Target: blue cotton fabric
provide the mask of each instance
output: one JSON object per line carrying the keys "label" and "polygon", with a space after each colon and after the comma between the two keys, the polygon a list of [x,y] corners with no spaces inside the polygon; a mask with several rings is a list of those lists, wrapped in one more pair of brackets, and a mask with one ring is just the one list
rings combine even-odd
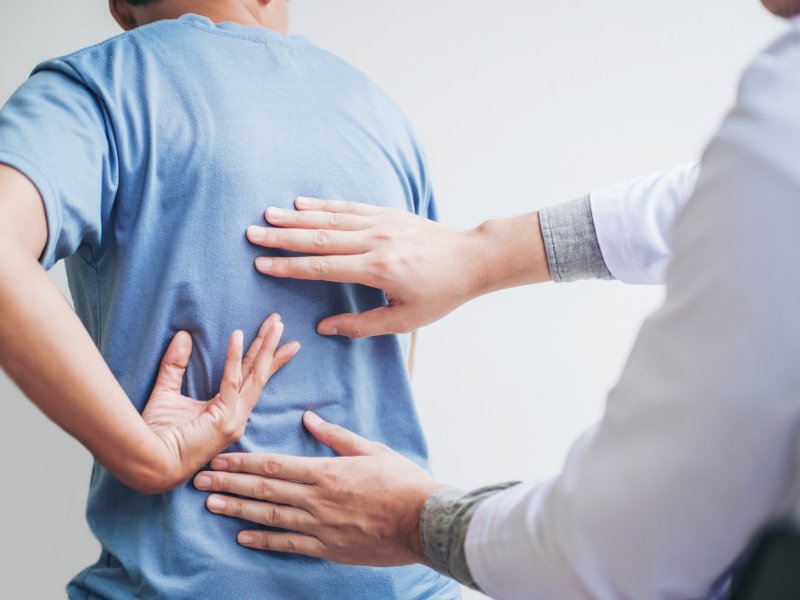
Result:
{"label": "blue cotton fabric", "polygon": [[[285,340],[299,340],[304,348],[294,361],[273,378],[252,415],[244,438],[231,451],[329,455],[300,425],[305,409],[391,446],[423,466],[428,458],[405,368],[407,338],[395,335],[355,341],[316,335],[316,322],[332,313],[369,310],[386,303],[381,291],[360,286],[272,279],[255,272],[253,259],[269,253],[246,242],[246,226],[262,223],[266,206],[291,207],[297,195],[350,199],[400,208],[433,218],[434,208],[422,152],[408,122],[390,100],[361,73],[304,39],[234,24],[215,24],[201,16],[189,15],[143,27],[72,55],[43,63],[0,112],[0,161],[19,169],[37,185],[46,207],[50,235],[41,261],[47,267],[65,258],[76,310],[136,408],[144,409],[162,355],[175,332],[187,329],[195,341],[184,390],[194,398],[209,399],[218,391],[228,336],[241,327],[249,344],[265,316],[280,311],[286,324]],[[234,539],[246,523],[206,512],[205,497],[188,483],[170,493],[145,497],[118,483],[101,465],[94,465],[87,518],[103,549],[99,561],[75,577],[68,589],[71,599],[330,599],[458,598],[455,583],[421,566],[387,569],[341,566],[315,559],[254,551],[239,547]]]}

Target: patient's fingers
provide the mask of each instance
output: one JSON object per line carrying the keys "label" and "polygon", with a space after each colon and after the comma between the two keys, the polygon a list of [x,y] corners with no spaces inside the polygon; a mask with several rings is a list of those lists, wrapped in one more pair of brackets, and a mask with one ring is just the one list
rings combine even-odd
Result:
{"label": "patient's fingers", "polygon": [[353,231],[366,229],[374,225],[374,220],[366,216],[350,214],[319,211],[298,211],[275,208],[269,208],[265,213],[265,220],[273,225],[288,228],[317,229],[331,229],[345,231]]}
{"label": "patient's fingers", "polygon": [[236,495],[251,499],[293,506],[306,510],[313,507],[315,500],[315,489],[307,484],[299,483],[249,474],[212,471],[203,471],[196,476],[194,480],[195,487],[200,490]]}
{"label": "patient's fingers", "polygon": [[294,341],[281,346],[275,353],[271,365],[268,379],[269,379],[282,368],[298,353],[301,348],[300,342]]}
{"label": "patient's fingers", "polygon": [[319,280],[344,283],[360,283],[374,287],[380,287],[378,280],[368,271],[368,261],[361,255],[351,255],[349,256],[337,256],[285,257],[261,257],[255,260],[256,269],[263,274],[281,278],[292,278],[308,280]]}
{"label": "patient's fingers", "polygon": [[320,474],[324,468],[326,463],[333,459],[324,458],[298,457],[294,456],[258,453],[227,453],[217,456],[211,463],[211,468],[217,471],[222,471],[248,473],[275,479],[281,479],[305,483],[317,483],[320,479]]}
{"label": "patient's fingers", "polygon": [[250,376],[244,381],[241,389],[242,395],[249,405],[255,405],[268,380],[271,373],[272,362],[279,342],[284,330],[283,322],[275,321],[268,330],[264,338],[257,356],[256,356]]}
{"label": "patient's fingers", "polygon": [[232,410],[226,414],[231,415],[235,414],[234,410],[237,403],[242,382],[242,367],[243,333],[240,329],[232,334],[229,342],[226,360],[220,390],[220,396],[226,408]]}
{"label": "patient's fingers", "polygon": [[247,228],[247,237],[250,242],[263,247],[284,249],[290,251],[317,254],[356,254],[366,252],[372,246],[369,236],[363,232],[346,232],[323,229],[308,230],[302,229],[282,229],[271,227],[262,227],[252,226]]}
{"label": "patient's fingers", "polygon": [[155,385],[153,390],[154,394],[162,391],[166,391],[180,394],[184,375],[192,352],[192,337],[187,331],[179,331],[172,339],[162,359]]}
{"label": "patient's fingers", "polygon": [[250,346],[246,354],[242,363],[242,379],[246,381],[252,370],[253,365],[262,345],[264,337],[269,329],[273,324],[281,319],[280,314],[274,313],[264,320],[260,327],[256,337]]}
{"label": "patient's fingers", "polygon": [[313,210],[364,216],[370,216],[378,214],[385,208],[369,204],[337,200],[325,200],[307,197],[298,197],[295,202],[295,205],[298,210]]}

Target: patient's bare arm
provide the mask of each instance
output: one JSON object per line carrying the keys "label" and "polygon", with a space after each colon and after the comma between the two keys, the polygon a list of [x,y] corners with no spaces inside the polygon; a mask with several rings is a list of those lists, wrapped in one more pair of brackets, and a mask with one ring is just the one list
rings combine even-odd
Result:
{"label": "patient's bare arm", "polygon": [[176,336],[165,355],[156,386],[144,416],[139,415],[109,369],[79,319],[38,262],[47,241],[47,224],[41,196],[31,182],[16,170],[0,164],[0,365],[40,410],[89,449],[98,461],[122,482],[143,493],[157,493],[176,487],[243,434],[247,419],[269,378],[298,351],[298,344],[288,344],[278,349],[283,327],[277,314],[267,319],[243,361],[243,332],[237,331],[231,336],[219,395],[205,403],[180,396],[180,385],[191,348],[191,337],[183,331]]}

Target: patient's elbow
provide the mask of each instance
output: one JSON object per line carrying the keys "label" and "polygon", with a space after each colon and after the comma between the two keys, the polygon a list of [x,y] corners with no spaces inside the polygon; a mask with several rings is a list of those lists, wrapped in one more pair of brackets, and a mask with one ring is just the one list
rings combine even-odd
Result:
{"label": "patient's elbow", "polygon": [[162,468],[143,465],[137,465],[127,473],[124,477],[120,478],[123,483],[137,492],[146,495],[158,495],[172,490],[180,486],[183,482],[166,471]]}

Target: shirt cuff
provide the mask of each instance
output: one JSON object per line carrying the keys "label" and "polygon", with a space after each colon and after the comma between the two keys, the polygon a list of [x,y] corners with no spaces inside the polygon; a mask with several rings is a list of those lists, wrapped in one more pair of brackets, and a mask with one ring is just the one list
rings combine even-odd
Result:
{"label": "shirt cuff", "polygon": [[450,488],[434,493],[425,504],[421,515],[420,526],[423,550],[433,569],[469,587],[478,590],[467,563],[465,548],[465,541],[470,522],[479,504],[484,500],[520,482],[509,482],[468,492]]}
{"label": "shirt cuff", "polygon": [[595,227],[589,195],[572,201],[546,208],[540,211],[539,216],[551,277],[554,282],[570,282],[586,279],[615,279],[608,268],[601,252]]}

